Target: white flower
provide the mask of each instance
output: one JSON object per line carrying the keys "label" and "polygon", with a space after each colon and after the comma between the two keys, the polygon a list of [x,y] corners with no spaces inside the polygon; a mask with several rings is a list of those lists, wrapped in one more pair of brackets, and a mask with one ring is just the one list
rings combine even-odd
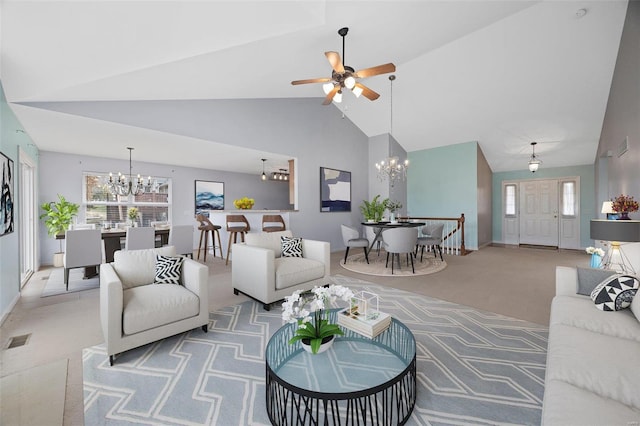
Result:
{"label": "white flower", "polygon": [[586,253],[591,254],[593,254],[595,250],[595,247],[591,247],[591,246],[586,248]]}
{"label": "white flower", "polygon": [[304,292],[301,290],[297,290],[285,298],[282,304],[282,319],[286,322],[293,322],[300,321],[304,323],[312,321],[311,313],[327,309],[336,301],[338,296],[345,301],[350,301],[354,294],[349,288],[338,285],[331,285],[328,287],[314,287],[310,292]]}
{"label": "white flower", "polygon": [[601,257],[604,257],[605,253],[603,249],[599,248],[597,248],[594,250],[594,254],[596,254]]}

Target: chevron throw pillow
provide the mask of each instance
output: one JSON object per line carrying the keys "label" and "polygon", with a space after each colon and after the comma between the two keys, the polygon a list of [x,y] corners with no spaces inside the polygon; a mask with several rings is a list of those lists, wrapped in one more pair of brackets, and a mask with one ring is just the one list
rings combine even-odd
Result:
{"label": "chevron throw pillow", "polygon": [[181,271],[184,257],[173,257],[158,255],[157,256],[155,278],[154,284],[175,284],[180,285]]}
{"label": "chevron throw pillow", "polygon": [[302,244],[302,238],[281,236],[282,257],[303,257]]}
{"label": "chevron throw pillow", "polygon": [[616,274],[598,285],[591,293],[591,298],[595,303],[597,308],[606,311],[617,311],[629,307],[640,286],[640,283],[637,277],[626,275]]}

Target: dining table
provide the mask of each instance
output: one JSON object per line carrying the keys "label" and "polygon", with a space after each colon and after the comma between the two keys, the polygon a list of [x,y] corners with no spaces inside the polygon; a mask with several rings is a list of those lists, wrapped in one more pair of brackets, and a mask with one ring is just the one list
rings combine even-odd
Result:
{"label": "dining table", "polygon": [[[126,237],[126,229],[116,228],[107,229],[103,228],[101,231],[101,236],[104,243],[105,253],[105,262],[110,263],[114,261],[114,252],[122,249],[122,239]],[[155,230],[155,236],[159,237],[161,246],[167,245],[169,237],[169,227],[157,227]],[[97,271],[95,267],[87,267],[85,270],[85,278],[89,278],[97,275]],[[65,234],[58,234],[55,239],[65,239]]]}
{"label": "dining table", "polygon": [[381,241],[382,232],[386,229],[398,228],[399,227],[418,227],[426,225],[426,222],[404,221],[381,221],[377,222],[373,221],[360,222],[365,226],[369,226],[375,228],[375,236],[368,250],[370,252],[373,247],[377,241]]}

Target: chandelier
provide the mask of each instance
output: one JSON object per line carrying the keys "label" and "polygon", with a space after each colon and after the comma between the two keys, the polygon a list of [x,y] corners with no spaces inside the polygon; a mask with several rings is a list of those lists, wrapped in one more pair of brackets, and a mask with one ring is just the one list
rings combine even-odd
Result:
{"label": "chandelier", "polygon": [[114,182],[113,173],[109,173],[109,180],[108,185],[109,189],[113,195],[121,196],[134,195],[140,195],[151,189],[151,177],[149,176],[146,186],[139,173],[134,181],[132,171],[132,147],[126,147],[129,151],[129,172],[128,181],[126,176],[119,172],[118,171],[118,176]]}
{"label": "chandelier", "polygon": [[[388,178],[392,188],[397,180],[406,180],[406,176],[409,165],[409,160],[407,159],[401,162],[397,156],[391,156],[375,164],[378,174],[378,178],[381,182]],[[390,96],[390,136],[393,132],[393,82],[396,78],[395,75],[390,75],[389,78],[391,87]]]}
{"label": "chandelier", "polygon": [[537,171],[541,162],[538,158],[535,153],[535,146],[538,142],[531,142],[532,150],[532,154],[528,163],[528,167],[530,172],[534,173]]}
{"label": "chandelier", "polygon": [[376,170],[377,168],[378,177],[381,181],[388,179],[392,187],[397,180],[406,180],[406,176],[409,165],[409,161],[408,159],[401,163],[397,156],[392,157],[389,157],[375,164]]}

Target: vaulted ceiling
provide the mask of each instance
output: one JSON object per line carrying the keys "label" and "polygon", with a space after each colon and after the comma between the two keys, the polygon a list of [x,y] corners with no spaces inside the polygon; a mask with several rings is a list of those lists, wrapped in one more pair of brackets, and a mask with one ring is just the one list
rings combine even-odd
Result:
{"label": "vaulted ceiling", "polygon": [[[6,1],[2,2],[0,75],[8,102],[37,146],[45,150],[127,159],[129,142],[167,147],[145,154],[146,161],[201,167],[186,150],[171,148],[188,143],[195,148],[225,154],[223,163],[207,163],[209,168],[243,170],[230,159],[259,158],[270,153],[247,150],[196,137],[187,137],[151,128],[102,120],[95,114],[60,113],[60,106],[82,101],[82,108],[90,109],[99,101],[246,99],[318,97],[318,108],[338,108],[369,137],[390,132],[407,152],[477,140],[494,172],[526,168],[532,140],[538,142],[536,150],[547,168],[594,163],[628,1],[521,1],[517,0],[421,1],[126,1]],[[342,103],[321,107],[323,92],[320,84],[292,86],[291,80],[330,76],[331,69],[323,52],[333,50],[342,53],[342,41],[336,30],[346,26],[351,28],[346,38],[345,64],[360,69],[392,61],[396,66],[392,105],[388,75],[379,75],[361,81],[382,95],[374,102],[345,93]]]}

